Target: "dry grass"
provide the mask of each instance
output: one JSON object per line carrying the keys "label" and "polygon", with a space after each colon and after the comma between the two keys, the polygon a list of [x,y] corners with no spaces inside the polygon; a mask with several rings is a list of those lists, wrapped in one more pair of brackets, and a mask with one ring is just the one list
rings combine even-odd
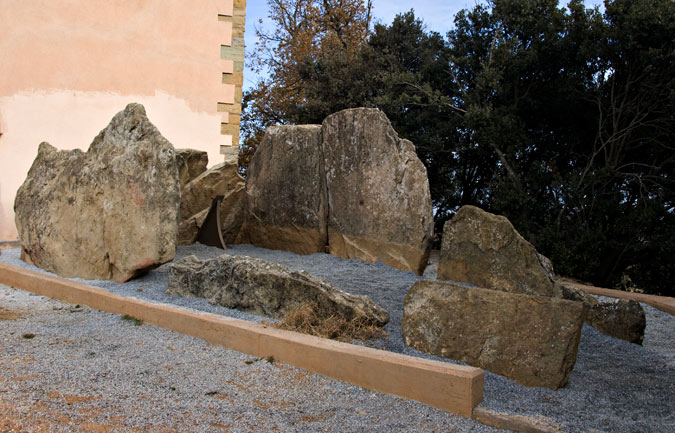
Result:
{"label": "dry grass", "polygon": [[143,320],[127,314],[125,314],[121,316],[122,320],[128,321],[133,323],[136,326],[140,326],[143,324]]}
{"label": "dry grass", "polygon": [[356,340],[364,341],[376,338],[380,338],[388,335],[382,328],[374,324],[363,316],[359,316],[349,319],[333,315],[326,317],[321,317],[317,312],[319,310],[316,304],[306,303],[286,314],[280,322],[271,325],[278,328],[345,342]]}
{"label": "dry grass", "polygon": [[21,318],[23,314],[22,313],[4,309],[4,308],[0,307],[0,321],[5,320],[15,320]]}

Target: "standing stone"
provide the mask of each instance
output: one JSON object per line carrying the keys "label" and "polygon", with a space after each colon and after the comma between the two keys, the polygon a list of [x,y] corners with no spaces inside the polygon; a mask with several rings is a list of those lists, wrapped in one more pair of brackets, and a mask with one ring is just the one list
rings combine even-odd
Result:
{"label": "standing stone", "polygon": [[552,269],[547,269],[550,262],[542,264],[542,260],[533,246],[522,237],[505,217],[491,214],[473,206],[463,206],[452,219],[445,223],[438,270],[438,278],[468,283],[480,287],[514,293],[561,297],[560,288],[551,280]]}
{"label": "standing stone", "polygon": [[173,147],[148,120],[143,105],[129,104],[123,111],[114,116],[111,122],[93,141],[86,154],[79,150],[59,151],[47,143],[40,144],[38,154],[23,185],[18,190],[15,202],[16,221],[24,260],[39,267],[66,277],[79,277],[89,279],[109,279],[122,282],[170,260],[175,257],[179,200],[180,200],[177,164]]}
{"label": "standing stone", "polygon": [[187,184],[205,171],[206,171],[208,163],[208,152],[192,149],[176,149],[176,158],[178,167],[180,188],[182,190]]}
{"label": "standing stone", "polygon": [[221,226],[223,230],[223,240],[227,243],[234,243],[244,219],[246,196],[244,179],[238,174],[238,166],[236,162],[225,162],[215,166],[199,175],[183,188],[180,207],[179,235],[178,240],[179,244],[193,244],[207,215],[213,199],[220,195],[224,196],[221,206]]}
{"label": "standing stone", "polygon": [[384,113],[376,109],[347,109],[329,116],[322,123],[323,150],[329,206],[328,223],[328,238],[330,253],[340,258],[355,258],[369,262],[380,260],[389,266],[422,274],[428,261],[433,233],[433,214],[426,168],[417,157],[414,146],[410,141],[399,138]]}
{"label": "standing stone", "polygon": [[243,256],[220,255],[221,256],[203,261],[194,256],[190,256],[169,265],[169,280],[167,294],[188,297],[204,297],[214,304],[280,319],[286,314],[304,304],[308,303],[317,304],[317,314],[321,319],[336,316],[349,320],[358,317],[365,318],[364,323],[384,326],[389,320],[389,313],[377,305],[367,296],[354,295],[338,290],[325,281],[301,271],[297,272],[277,264],[254,258]]}
{"label": "standing stone", "polygon": [[566,384],[574,367],[584,319],[584,309],[581,303],[548,297],[512,294],[494,290],[464,287],[449,283],[429,280],[422,280],[415,283],[405,298],[402,328],[405,344],[421,351],[467,363],[513,379],[526,386],[540,386],[557,389]]}
{"label": "standing stone", "polygon": [[246,243],[270,249],[280,249],[302,254],[324,252],[327,241],[326,223],[328,212],[321,139],[321,127],[317,125],[304,125],[302,126],[275,126],[267,128],[264,138],[260,144],[249,166],[246,183],[248,199],[248,209],[247,216],[236,243]]}

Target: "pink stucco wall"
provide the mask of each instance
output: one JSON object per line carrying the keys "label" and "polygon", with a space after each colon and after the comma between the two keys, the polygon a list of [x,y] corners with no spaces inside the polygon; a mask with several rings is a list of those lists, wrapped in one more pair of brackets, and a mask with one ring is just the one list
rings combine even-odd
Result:
{"label": "pink stucco wall", "polygon": [[189,147],[208,151],[211,165],[222,161],[220,146],[231,142],[231,138],[221,135],[222,114],[217,111],[218,103],[232,103],[234,96],[233,87],[222,84],[222,72],[231,72],[233,62],[220,58],[221,45],[231,45],[233,25],[218,20],[218,15],[232,15],[232,0],[0,0],[0,156],[0,240],[16,239],[13,210],[14,193],[23,181],[42,140],[62,149],[86,148],[97,133],[129,102],[138,102],[144,104],[149,118],[176,148]]}

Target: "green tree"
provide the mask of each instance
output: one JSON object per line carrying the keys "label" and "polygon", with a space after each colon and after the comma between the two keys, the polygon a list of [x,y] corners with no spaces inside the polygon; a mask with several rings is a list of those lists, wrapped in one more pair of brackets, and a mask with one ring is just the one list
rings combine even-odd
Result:
{"label": "green tree", "polygon": [[[427,30],[412,11],[397,16],[391,25],[377,25],[367,37],[365,32],[348,44],[334,43],[291,61],[293,80],[275,94],[279,83],[273,80],[248,93],[246,115],[250,115],[254,140],[261,139],[261,126],[271,123],[314,123],[343,108],[374,105],[385,112],[400,135],[413,141],[428,171],[438,231],[461,205],[473,204],[508,217],[519,231],[554,262],[558,272],[607,286],[632,282],[655,293],[673,294],[675,238],[675,208],[673,204],[675,171],[675,3],[670,0],[607,0],[605,12],[586,8],[581,0],[571,0],[566,7],[559,7],[557,0],[494,0],[457,13],[454,28],[445,37]],[[283,94],[296,82],[295,97]]]}

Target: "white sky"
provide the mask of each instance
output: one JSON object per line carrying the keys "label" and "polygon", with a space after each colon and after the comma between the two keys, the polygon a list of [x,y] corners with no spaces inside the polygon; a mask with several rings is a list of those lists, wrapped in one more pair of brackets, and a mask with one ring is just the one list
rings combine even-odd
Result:
{"label": "white sky", "polygon": [[[462,9],[470,9],[480,1],[474,0],[416,0],[412,2],[407,2],[388,0],[373,0],[373,14],[376,22],[390,25],[397,14],[414,9],[416,17],[421,18],[429,30],[436,31],[444,35],[452,26],[455,13]],[[245,40],[247,50],[255,49],[256,38],[255,33],[256,26],[260,27],[259,20],[263,20],[263,26],[271,25],[268,16],[267,0],[247,0]],[[257,77],[251,69],[247,66],[244,73],[244,89],[249,89],[255,85]],[[603,4],[603,0],[584,0],[585,4],[589,7]]]}

